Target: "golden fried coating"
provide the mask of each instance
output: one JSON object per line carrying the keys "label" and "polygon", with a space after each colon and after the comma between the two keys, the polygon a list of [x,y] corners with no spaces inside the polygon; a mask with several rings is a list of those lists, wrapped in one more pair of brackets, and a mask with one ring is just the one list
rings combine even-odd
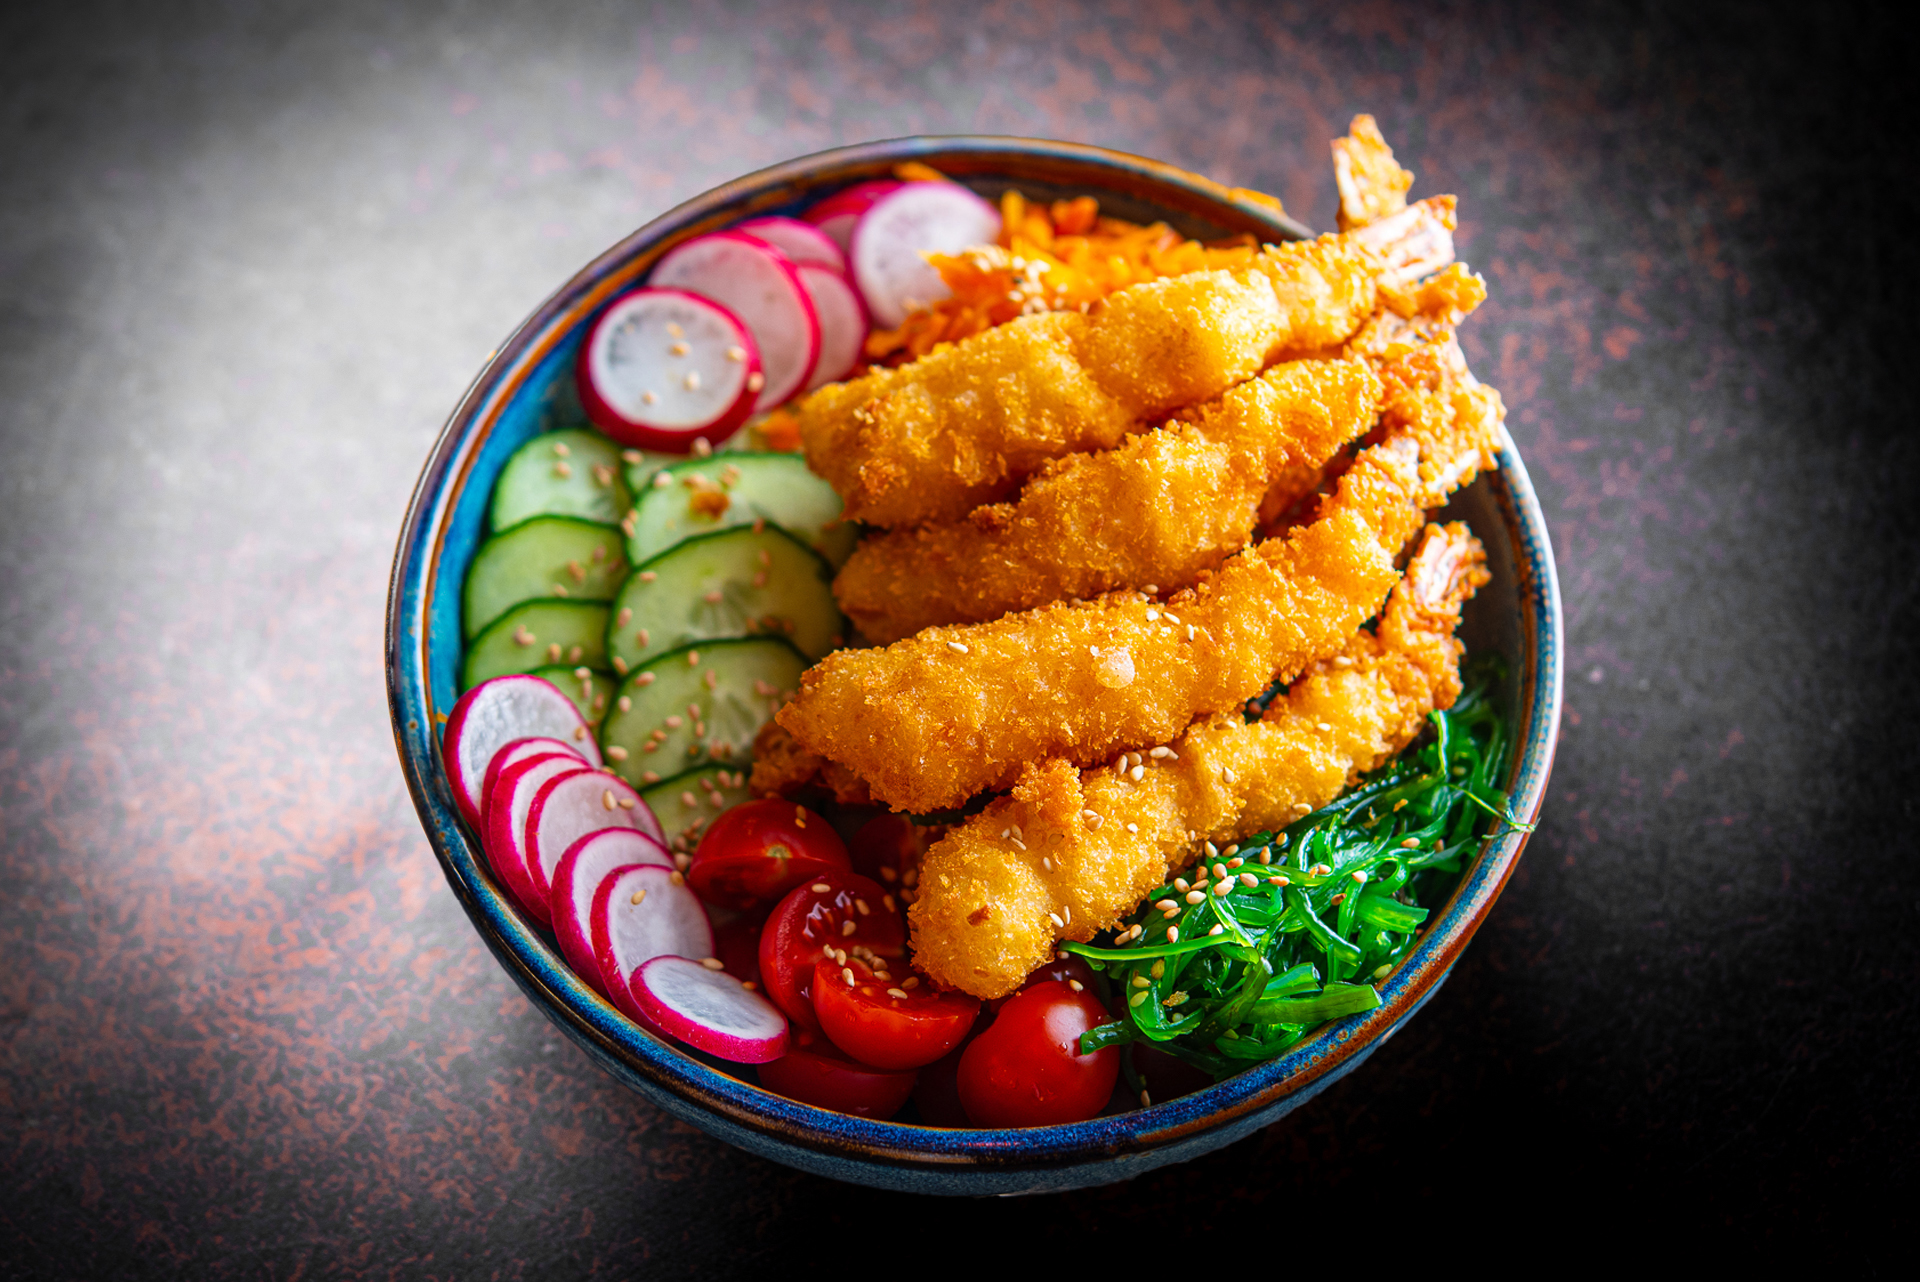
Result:
{"label": "golden fried coating", "polygon": [[1282,495],[1288,503],[1311,492],[1332,455],[1372,426],[1378,407],[1380,380],[1360,361],[1301,361],[1278,365],[1162,430],[1136,435],[1114,450],[1069,456],[1047,463],[1014,502],[979,508],[962,521],[882,533],[863,542],[843,567],[833,587],[842,608],[869,640],[888,644],[932,625],[982,621],[1061,599],[1094,596],[1122,587],[1178,588],[1248,544],[1263,495]]}
{"label": "golden fried coating", "polygon": [[1406,194],[1415,177],[1398,164],[1372,116],[1363,113],[1352,120],[1349,137],[1332,140],[1331,147],[1337,188],[1340,196],[1338,227],[1343,232],[1366,226],[1406,208]]}
{"label": "golden fried coating", "polygon": [[1463,384],[1440,348],[1429,346],[1383,365],[1382,441],[1359,455],[1313,521],[1237,554],[1163,604],[1137,592],[1118,592],[1090,601],[1062,602],[980,623],[932,628],[883,648],[835,651],[803,675],[800,693],[777,717],[802,747],[854,770],[877,800],[905,811],[926,812],[956,806],[978,791],[1011,787],[1025,764],[1058,756],[1078,766],[1107,760],[1117,751],[1165,741],[1204,713],[1227,710],[1333,652],[1378,607],[1396,578],[1393,562],[1431,509],[1492,461],[1502,437],[1500,399],[1491,389]]}
{"label": "golden fried coating", "polygon": [[1085,314],[1058,311],[1010,321],[906,365],[822,388],[799,406],[799,431],[810,465],[841,494],[846,518],[884,527],[955,519],[1012,493],[1047,460],[1070,453],[1113,448],[1127,433],[1182,407],[1210,399],[1276,361],[1341,344],[1374,312],[1379,281],[1405,284],[1452,261],[1453,200],[1437,197],[1360,233],[1265,247],[1247,266],[1164,278],[1117,291]]}
{"label": "golden fried coating", "polygon": [[1482,549],[1462,525],[1429,526],[1408,572],[1391,595],[1377,631],[1359,631],[1335,657],[1315,665],[1254,725],[1229,712],[1200,721],[1172,744],[1083,771],[1057,757],[1026,770],[1010,794],[952,830],[925,854],[910,915],[916,965],[939,983],[988,999],[1010,992],[1066,938],[1084,941],[1116,923],[1208,841],[1223,845],[1254,832],[1281,827],[1336,797],[1355,777],[1387,761],[1415,739],[1431,710],[1449,708],[1459,693],[1458,660],[1463,648],[1454,636],[1462,602],[1487,580]]}
{"label": "golden fried coating", "polygon": [[753,747],[754,762],[749,785],[754,796],[773,794],[791,796],[816,786],[832,794],[835,801],[843,805],[867,805],[872,801],[864,782],[846,768],[805,749],[777,722],[769,721],[756,736]]}

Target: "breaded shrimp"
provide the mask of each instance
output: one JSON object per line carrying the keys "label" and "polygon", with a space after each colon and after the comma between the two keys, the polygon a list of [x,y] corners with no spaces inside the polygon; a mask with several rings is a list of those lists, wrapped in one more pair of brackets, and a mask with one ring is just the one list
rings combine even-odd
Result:
{"label": "breaded shrimp", "polygon": [[887,644],[934,625],[982,621],[1061,599],[1092,597],[1120,587],[1183,587],[1249,542],[1263,496],[1283,495],[1288,503],[1311,492],[1334,453],[1373,426],[1381,384],[1361,361],[1301,361],[1279,365],[1161,430],[1137,435],[1111,451],[1071,455],[1048,463],[1013,502],[977,509],[962,521],[880,533],[860,544],[833,584],[840,605],[868,640]]}
{"label": "breaded shrimp", "polygon": [[1057,756],[1079,766],[1107,760],[1117,751],[1165,741],[1202,714],[1225,711],[1335,651],[1360,623],[1374,613],[1397,577],[1393,562],[1431,509],[1495,459],[1503,413],[1497,392],[1459,383],[1441,352],[1428,347],[1385,365],[1382,441],[1359,455],[1312,522],[1249,548],[1163,603],[1136,592],[1117,592],[1091,601],[1063,602],[981,623],[932,628],[883,648],[837,651],[803,674],[800,693],[777,717],[802,747],[854,770],[877,800],[901,810],[925,812],[956,806],[978,791],[1010,787],[1026,763]]}
{"label": "breaded shrimp", "polygon": [[790,796],[816,786],[831,794],[836,802],[843,805],[869,805],[871,801],[866,785],[848,769],[805,749],[777,722],[769,721],[758,731],[753,746],[753,766],[749,786],[755,796],[770,794]]}
{"label": "breaded shrimp", "polygon": [[1085,314],[1064,311],[1021,318],[936,350],[916,362],[819,389],[798,408],[799,431],[809,464],[842,495],[845,518],[885,527],[956,519],[1012,493],[1047,460],[1070,453],[1113,448],[1124,436],[1182,407],[1208,400],[1280,359],[1329,348],[1346,340],[1374,311],[1379,284],[1402,285],[1452,261],[1453,198],[1440,196],[1410,207],[1399,216],[1353,234],[1265,247],[1247,266],[1165,278],[1118,290]]}
{"label": "breaded shrimp", "polygon": [[1369,225],[1406,208],[1406,194],[1415,177],[1398,164],[1371,114],[1360,114],[1353,119],[1348,137],[1333,140],[1331,147],[1336,183],[1340,198],[1337,227],[1344,232]]}
{"label": "breaded shrimp", "polygon": [[1464,647],[1453,636],[1463,601],[1487,580],[1483,551],[1463,525],[1430,526],[1375,631],[1360,631],[1338,655],[1311,668],[1255,725],[1229,712],[1199,721],[1172,744],[1085,770],[1057,757],[1026,770],[1011,793],[949,832],[924,855],[910,918],[916,965],[938,982],[987,999],[1010,992],[1066,938],[1085,942],[1132,911],[1143,896],[1191,859],[1203,840],[1224,845],[1256,831],[1279,828],[1333,799],[1359,775],[1387,761],[1415,739],[1432,710],[1449,708],[1460,693],[1458,661]]}

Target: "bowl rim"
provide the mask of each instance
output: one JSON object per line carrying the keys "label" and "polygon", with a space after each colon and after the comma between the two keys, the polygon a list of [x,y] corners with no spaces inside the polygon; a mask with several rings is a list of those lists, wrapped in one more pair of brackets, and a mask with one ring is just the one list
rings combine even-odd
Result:
{"label": "bowl rim", "polygon": [[[1151,203],[1214,221],[1247,222],[1281,240],[1308,237],[1309,229],[1256,199],[1165,163],[1082,144],[974,135],[918,135],[822,151],[755,171],[695,196],[647,223],[595,258],[540,304],[488,358],[442,427],[411,496],[390,576],[384,646],[390,713],[403,773],[426,832],[455,895],[495,957],[542,1011],[607,1070],[678,1116],[737,1135],[759,1135],[776,1148],[848,1162],[942,1172],[1057,1169],[1161,1150],[1244,1119],[1270,1120],[1356,1065],[1431,997],[1487,915],[1526,847],[1526,829],[1491,837],[1429,929],[1384,984],[1380,1008],[1333,1022],[1284,1054],[1191,1095],[1087,1122],[1023,1129],[949,1129],[861,1118],[800,1104],[728,1075],[637,1028],[580,980],[499,888],[457,814],[438,737],[447,711],[434,709],[427,661],[428,609],[447,522],[487,433],[543,357],[676,242],[797,199],[809,189],[885,175],[904,160],[933,161],[955,177],[996,175],[1017,182],[1005,163],[1096,171],[1152,188]],[[1498,469],[1484,473],[1511,538],[1521,615],[1521,689],[1508,782],[1512,812],[1526,826],[1538,819],[1559,730],[1564,675],[1561,603],[1547,528],[1526,471],[1510,440],[1503,439]]]}

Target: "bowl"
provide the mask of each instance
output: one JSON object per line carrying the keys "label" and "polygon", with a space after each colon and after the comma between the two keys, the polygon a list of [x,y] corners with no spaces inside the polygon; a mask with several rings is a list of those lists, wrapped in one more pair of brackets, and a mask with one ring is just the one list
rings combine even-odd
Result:
{"label": "bowl", "polygon": [[[794,212],[825,194],[917,160],[993,198],[1010,185],[1040,200],[1093,193],[1106,213],[1141,221],[1165,220],[1184,235],[1213,238],[1249,231],[1267,242],[1312,234],[1268,204],[1166,164],[1083,145],[991,137],[912,137],[834,150],[777,165],[721,186],[666,213],[600,256],[549,297],[488,360],[442,430],[420,477],[401,533],[390,585],[386,643],[388,691],[398,750],[412,796],[449,883],[488,948],[534,1003],[601,1067],[670,1114],[767,1159],[836,1179],[902,1191],[970,1195],[1058,1191],[1119,1181],[1217,1149],[1276,1121],[1355,1069],[1432,997],[1487,914],[1522,854],[1525,831],[1491,837],[1385,988],[1378,1009],[1329,1024],[1284,1055],[1192,1095],[1078,1124],[1026,1129],[955,1130],[862,1119],[792,1102],[639,1029],[572,973],[551,939],[514,908],[458,815],[441,752],[440,731],[458,693],[460,585],[483,531],[491,484],[514,449],[539,431],[583,423],[572,374],[576,352],[597,313],[676,243],[751,216]],[[1492,581],[1471,604],[1462,628],[1472,652],[1499,651],[1509,662],[1503,697],[1517,747],[1506,783],[1515,816],[1529,824],[1538,813],[1551,769],[1562,696],[1561,610],[1547,529],[1521,459],[1508,443],[1499,465],[1454,499],[1446,519],[1465,519],[1487,545]]]}

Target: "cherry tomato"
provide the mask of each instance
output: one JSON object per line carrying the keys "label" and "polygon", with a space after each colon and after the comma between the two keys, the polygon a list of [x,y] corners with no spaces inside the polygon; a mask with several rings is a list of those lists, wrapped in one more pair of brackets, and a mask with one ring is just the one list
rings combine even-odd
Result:
{"label": "cherry tomato", "polygon": [[737,805],[716,818],[702,836],[686,874],[689,884],[701,899],[735,908],[773,901],[800,884],[828,872],[850,869],[846,846],[824,818],[790,802],[769,798]]}
{"label": "cherry tomato", "polygon": [[1001,1008],[993,1024],[967,1047],[960,1062],[957,1081],[961,1100],[975,1125],[994,1127],[1040,1126],[1082,1121],[1098,1115],[1108,1103],[1119,1071],[1119,1049],[1109,1046],[1087,1056],[1077,1053],[1080,1035],[1112,1019],[1090,991],[1075,992],[1066,981],[1049,980],[1020,991]]}
{"label": "cherry tomato", "polygon": [[766,913],[752,910],[738,911],[720,907],[709,908],[709,916],[714,936],[714,954],[722,963],[726,971],[745,982],[758,985],[760,978],[758,948]]}
{"label": "cherry tomato", "polygon": [[1080,983],[1082,990],[1092,989],[1094,982],[1094,976],[1090,964],[1078,956],[1070,954],[1064,959],[1057,959],[1047,963],[1030,973],[1016,993],[989,1000],[984,1007],[990,1012],[996,1012],[1021,991],[1040,983],[1052,981],[1068,981]]}
{"label": "cherry tomato", "polygon": [[816,962],[811,997],[823,1033],[842,1051],[862,1063],[889,1069],[916,1068],[937,1060],[959,1045],[975,1021],[981,1003],[965,993],[934,991],[924,980],[875,968],[850,955],[844,966],[832,958]]}
{"label": "cherry tomato", "polygon": [[878,1119],[890,1118],[901,1109],[913,1091],[917,1074],[912,1071],[887,1071],[858,1064],[824,1048],[790,1049],[782,1058],[757,1066],[762,1087],[791,1099],[840,1112]]}
{"label": "cherry tomato", "polygon": [[854,833],[847,844],[854,871],[879,881],[891,888],[899,885],[901,876],[906,869],[915,865],[926,848],[926,830],[898,814],[883,814],[869,821]]}
{"label": "cherry tomato", "polygon": [[835,870],[794,888],[772,911],[759,939],[759,964],[766,995],[804,1032],[820,1028],[811,997],[814,966],[832,950],[835,958],[899,961],[906,952],[906,929],[894,897],[870,879]]}
{"label": "cherry tomato", "polygon": [[970,1041],[920,1070],[912,1097],[923,1123],[930,1126],[950,1128],[967,1128],[970,1123],[960,1097],[957,1084],[958,1065]]}

